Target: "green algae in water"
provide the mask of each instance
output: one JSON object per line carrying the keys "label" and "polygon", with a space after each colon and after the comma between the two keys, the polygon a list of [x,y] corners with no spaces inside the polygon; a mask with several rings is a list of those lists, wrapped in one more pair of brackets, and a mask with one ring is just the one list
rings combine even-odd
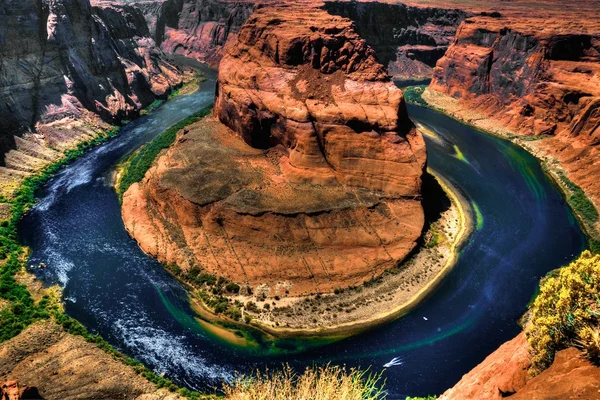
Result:
{"label": "green algae in water", "polygon": [[476,229],[480,231],[483,227],[484,223],[484,218],[482,213],[477,203],[473,202],[472,201],[472,206],[475,213],[476,219]]}
{"label": "green algae in water", "polygon": [[469,162],[464,155],[460,149],[457,145],[453,145],[453,146],[455,153],[455,157],[460,160],[468,164]]}
{"label": "green algae in water", "polygon": [[[331,344],[341,339],[339,338],[273,338],[259,330],[251,327],[222,321],[207,321],[199,316],[193,317],[189,312],[174,304],[167,298],[161,289],[155,286],[163,304],[169,313],[183,327],[193,332],[232,348],[239,349],[258,355],[274,355],[301,353],[313,348]],[[218,330],[225,330],[227,334],[219,333]],[[240,340],[230,340],[234,337]]]}

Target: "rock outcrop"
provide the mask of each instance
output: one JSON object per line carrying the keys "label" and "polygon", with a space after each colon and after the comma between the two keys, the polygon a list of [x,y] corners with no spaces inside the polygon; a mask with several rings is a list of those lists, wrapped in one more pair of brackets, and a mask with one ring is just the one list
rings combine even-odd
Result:
{"label": "rock outcrop", "polygon": [[472,13],[452,8],[413,6],[398,3],[366,2],[326,1],[325,7],[328,12],[349,18],[354,21],[357,31],[376,52],[379,61],[386,66],[390,74],[395,81],[403,83],[412,83],[430,80],[436,63],[445,53],[453,39],[460,23]]}
{"label": "rock outcrop", "polygon": [[[540,155],[558,159],[574,181],[600,206],[600,166],[597,162],[600,139],[600,12],[596,11],[579,16],[552,14],[546,18],[514,16],[500,17],[480,16],[466,20],[460,27],[453,43],[444,57],[437,63],[430,89],[454,97],[463,107],[466,115],[474,111],[489,118],[513,134],[538,136],[548,138],[535,143],[535,147],[541,151]],[[568,24],[562,20],[569,18],[573,22]]]}
{"label": "rock outcrop", "polygon": [[23,400],[27,399],[34,400],[44,400],[42,396],[39,393],[38,389],[34,387],[27,387],[29,386],[20,387],[17,381],[13,380],[10,380],[5,382],[0,385],[0,400]]}
{"label": "rock outcrop", "polygon": [[[32,131],[41,125],[51,126],[61,119],[75,120],[84,118],[86,113],[98,114],[105,120],[111,122],[134,117],[145,106],[181,82],[179,71],[164,60],[164,55],[151,39],[143,16],[138,8],[114,4],[93,8],[88,0],[75,0],[41,1],[25,0],[3,2],[0,6],[0,91],[0,155],[17,146],[12,134]],[[48,146],[51,134],[39,140]]]}
{"label": "rock outcrop", "polygon": [[553,364],[539,375],[533,377],[527,372],[531,364],[530,351],[524,333],[520,333],[517,337],[501,346],[480,364],[462,377],[458,383],[439,397],[439,400],[478,400],[482,399],[491,400],[509,397],[513,399],[524,400],[595,399],[600,397],[600,367],[593,365],[576,348],[570,348],[557,352]]}
{"label": "rock outcrop", "polygon": [[209,120],[191,127],[146,175],[143,182],[133,185],[123,198],[123,216],[127,228],[144,250],[166,263],[175,263],[185,270],[197,267],[240,283],[270,288],[271,293],[307,294],[360,284],[402,261],[416,245],[425,221],[421,204],[421,180],[426,160],[424,141],[408,118],[401,91],[394,86],[382,65],[376,61],[374,52],[354,30],[351,20],[329,14],[313,2],[280,2],[260,6],[229,45],[221,63],[214,114],[225,126]]}

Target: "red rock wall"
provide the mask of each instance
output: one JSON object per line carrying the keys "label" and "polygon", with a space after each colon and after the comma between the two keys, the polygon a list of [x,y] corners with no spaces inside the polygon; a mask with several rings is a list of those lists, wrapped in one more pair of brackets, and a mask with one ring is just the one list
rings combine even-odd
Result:
{"label": "red rock wall", "polygon": [[142,2],[136,3],[136,7],[140,8],[146,17],[152,36],[164,52],[171,54],[177,54],[196,59],[207,64],[216,69],[222,56],[223,47],[229,38],[234,38],[242,25],[253,11],[254,1],[241,2],[212,0],[165,0],[153,2]]}
{"label": "red rock wall", "polygon": [[350,20],[329,14],[312,2],[275,2],[259,6],[234,39],[229,41],[220,66],[214,113],[223,124],[208,119],[191,127],[178,143],[162,156],[139,184],[135,184],[124,194],[122,214],[127,229],[145,251],[164,262],[177,265],[185,272],[194,267],[255,287],[265,287],[273,295],[301,295],[330,292],[336,288],[359,285],[397,265],[414,249],[425,225],[421,199],[421,179],[426,163],[425,141],[408,118],[402,93],[391,81],[373,51],[355,31]]}
{"label": "red rock wall", "polygon": [[528,372],[531,361],[529,353],[530,349],[523,332],[514,339],[505,343],[472,370],[463,376],[459,382],[440,396],[438,400],[494,400],[508,397],[512,399],[525,400],[540,399],[538,400],[591,399],[600,398],[600,368],[592,364],[582,356],[581,352],[574,348],[570,348],[557,352],[553,364],[547,369],[533,378]]}
{"label": "red rock wall", "polygon": [[389,73],[395,81],[408,83],[422,81],[429,81],[436,63],[445,53],[453,39],[460,23],[472,13],[450,7],[445,8],[409,6],[399,3],[328,1],[324,5],[328,12],[349,18],[354,22],[358,32],[376,52],[378,60],[387,67]]}

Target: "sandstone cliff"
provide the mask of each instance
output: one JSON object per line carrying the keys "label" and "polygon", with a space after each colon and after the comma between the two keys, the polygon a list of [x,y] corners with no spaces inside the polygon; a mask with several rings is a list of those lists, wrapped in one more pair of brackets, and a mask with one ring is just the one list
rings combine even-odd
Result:
{"label": "sandstone cliff", "polygon": [[546,18],[528,17],[477,17],[466,20],[460,27],[453,43],[444,57],[437,63],[430,89],[454,97],[462,107],[460,115],[473,120],[488,117],[495,124],[516,135],[534,135],[547,138],[531,145],[540,151],[540,155],[558,159],[569,175],[600,207],[600,167],[597,162],[600,136],[600,13],[596,11],[584,15],[552,14]]}
{"label": "sandstone cliff", "polygon": [[404,259],[415,246],[423,228],[424,218],[420,200],[421,180],[426,158],[423,139],[408,118],[401,92],[391,82],[383,66],[377,62],[373,51],[354,30],[350,20],[328,14],[314,3],[290,3],[261,5],[242,28],[237,38],[229,43],[220,67],[215,114],[231,131],[215,122],[205,121],[191,128],[169,152],[159,159],[141,184],[134,184],[123,198],[123,216],[127,228],[144,250],[168,263],[176,263],[186,271],[195,266],[253,287],[266,286],[271,293],[301,294],[331,291],[335,288],[359,284],[376,276]]}
{"label": "sandstone cliff", "polygon": [[94,344],[87,342],[84,338],[67,333],[55,323],[48,320],[33,324],[13,339],[0,344],[0,400],[43,399],[48,400],[95,399],[180,400],[181,396],[166,389],[158,389],[155,385],[136,373],[133,368],[126,365]]}
{"label": "sandstone cliff", "polygon": [[[39,147],[47,146],[61,149],[62,143],[74,138],[88,138],[94,132],[85,126],[72,123],[99,114],[105,121],[114,122],[136,116],[140,109],[181,82],[178,70],[164,61],[164,55],[155,45],[151,38],[142,14],[137,8],[119,5],[91,6],[89,0],[76,0],[42,1],[27,0],[3,2],[0,6],[0,114],[0,154],[4,155],[7,150],[16,148],[23,150],[0,161],[1,166],[9,164],[18,171],[21,164],[26,172],[33,164],[57,157],[56,153]],[[27,144],[12,135],[36,130],[40,135],[29,135]],[[28,160],[32,156],[38,160]]]}

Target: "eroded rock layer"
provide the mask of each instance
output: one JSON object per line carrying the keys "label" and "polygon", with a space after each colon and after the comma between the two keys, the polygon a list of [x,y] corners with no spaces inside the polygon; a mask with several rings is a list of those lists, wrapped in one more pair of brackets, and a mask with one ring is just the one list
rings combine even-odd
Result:
{"label": "eroded rock layer", "polygon": [[212,67],[217,68],[223,54],[223,48],[227,40],[235,37],[242,25],[251,14],[254,6],[254,1],[190,0],[160,0],[156,1],[148,1],[136,2],[136,7],[140,8],[145,16],[153,38],[165,53],[181,55],[193,58],[206,63]]}
{"label": "eroded rock layer", "polygon": [[146,175],[143,182],[132,186],[123,198],[123,216],[127,228],[145,251],[168,263],[176,263],[185,270],[195,267],[253,286],[284,287],[291,295],[330,291],[337,287],[356,285],[379,275],[405,258],[415,246],[423,228],[424,218],[420,200],[422,176],[426,159],[423,139],[408,118],[401,92],[391,82],[383,66],[375,60],[374,52],[354,30],[350,20],[329,14],[312,3],[291,3],[261,5],[242,28],[237,39],[229,43],[220,67],[218,88],[214,113],[223,124],[209,119],[191,127]]}
{"label": "eroded rock layer", "polygon": [[111,122],[134,117],[140,109],[181,82],[179,72],[164,60],[164,56],[150,37],[143,15],[137,8],[121,5],[91,6],[89,0],[26,0],[3,2],[0,6],[0,129],[0,155],[15,145],[12,134],[35,130],[37,124],[48,125],[65,118],[79,119],[87,110]]}
{"label": "eroded rock layer", "polygon": [[[466,20],[461,26],[451,47],[435,68],[431,89],[452,96],[464,105],[465,113],[470,109],[490,118],[516,134],[548,136],[547,140],[534,144],[543,154],[555,157],[569,173],[569,177],[577,183],[600,204],[600,167],[597,146],[600,142],[600,12],[596,11],[580,17],[556,14],[547,18],[517,17],[477,17]],[[574,18],[568,26],[563,18]]]}

